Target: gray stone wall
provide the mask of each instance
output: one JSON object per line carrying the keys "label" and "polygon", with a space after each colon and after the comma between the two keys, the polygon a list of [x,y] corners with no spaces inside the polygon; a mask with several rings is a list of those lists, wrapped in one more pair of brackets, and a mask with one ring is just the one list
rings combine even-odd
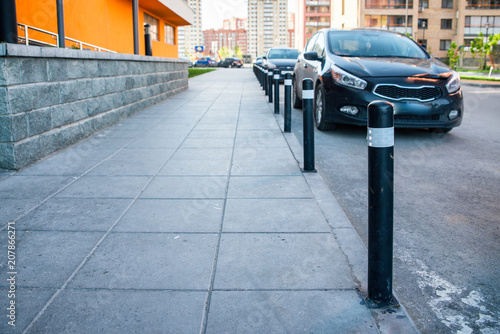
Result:
{"label": "gray stone wall", "polygon": [[72,144],[143,109],[183,90],[188,88],[187,62],[183,60],[122,54],[102,53],[68,49],[46,48],[0,43],[0,169],[20,169],[55,151]]}

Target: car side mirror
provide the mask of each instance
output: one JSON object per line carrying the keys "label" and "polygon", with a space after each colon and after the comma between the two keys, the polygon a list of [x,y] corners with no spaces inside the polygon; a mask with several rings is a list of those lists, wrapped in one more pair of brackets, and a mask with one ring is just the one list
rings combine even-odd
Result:
{"label": "car side mirror", "polygon": [[304,59],[312,61],[321,61],[322,59],[323,58],[319,57],[317,52],[307,52],[303,54],[304,58]]}
{"label": "car side mirror", "polygon": [[261,58],[264,60],[267,60],[267,57],[265,56]]}

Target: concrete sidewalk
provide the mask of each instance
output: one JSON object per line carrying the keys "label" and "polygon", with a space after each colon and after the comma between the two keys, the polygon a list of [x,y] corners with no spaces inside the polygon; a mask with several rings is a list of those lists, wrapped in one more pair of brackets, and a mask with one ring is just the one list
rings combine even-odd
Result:
{"label": "concrete sidewalk", "polygon": [[[362,295],[366,288],[366,250],[319,174],[302,174],[301,146],[293,134],[282,134],[282,115],[275,116],[251,69],[221,69],[189,80],[190,89],[21,171],[0,173],[1,244],[4,251],[1,263],[0,300],[0,333],[228,333],[411,333],[417,331],[402,306],[372,311],[364,305]],[[15,266],[7,268],[8,223],[15,228]],[[16,298],[9,297],[8,272],[15,272]],[[10,327],[7,308],[15,300],[15,327]]]}

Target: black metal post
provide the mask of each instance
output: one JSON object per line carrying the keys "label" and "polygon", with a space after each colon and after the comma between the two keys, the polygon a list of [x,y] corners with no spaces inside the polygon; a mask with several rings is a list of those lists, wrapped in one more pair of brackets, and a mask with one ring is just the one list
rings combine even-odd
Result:
{"label": "black metal post", "polygon": [[279,91],[280,70],[275,68],[274,73],[274,113],[279,113],[280,106],[278,105],[280,104]]}
{"label": "black metal post", "polygon": [[57,16],[58,36],[58,47],[61,48],[65,48],[65,34],[64,13],[64,7],[63,0],[58,0],[56,1],[57,7]]}
{"label": "black metal post", "polygon": [[303,79],[302,85],[303,111],[303,138],[304,160],[304,172],[316,172],[315,167],[314,137],[313,103],[314,92],[313,89],[314,85],[312,80],[307,78],[308,79]]}
{"label": "black metal post", "polygon": [[267,96],[269,94],[268,87],[268,78],[269,70],[266,68],[264,68],[264,82],[263,80],[264,85],[265,95]]}
{"label": "black metal post", "polygon": [[151,25],[148,24],[144,25],[145,29],[145,55],[148,56],[152,56],[152,41],[150,31],[150,26]]}
{"label": "black metal post", "polygon": [[134,54],[138,55],[140,54],[139,47],[139,18],[138,20],[139,11],[138,0],[132,0],[133,21],[133,32],[134,50]]}
{"label": "black metal post", "polygon": [[271,103],[273,102],[273,70],[268,69],[268,102]]}
{"label": "black metal post", "polygon": [[391,103],[384,101],[374,101],[368,105],[368,184],[369,188],[368,195],[368,300],[373,303],[375,307],[381,307],[389,305],[392,299],[393,242],[393,186],[394,164],[394,122],[393,107]]}
{"label": "black metal post", "polygon": [[292,76],[289,72],[284,75],[284,132],[291,132],[291,92],[292,80]]}
{"label": "black metal post", "polygon": [[0,3],[0,42],[3,42],[17,44],[18,42],[17,14],[16,11],[16,4],[15,0],[2,0]]}

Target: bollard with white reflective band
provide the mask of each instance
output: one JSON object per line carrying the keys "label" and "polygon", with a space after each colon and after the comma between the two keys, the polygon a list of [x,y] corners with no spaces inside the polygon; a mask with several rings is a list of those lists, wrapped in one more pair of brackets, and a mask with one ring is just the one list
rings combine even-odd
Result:
{"label": "bollard with white reflective band", "polygon": [[289,72],[284,75],[284,128],[284,132],[291,132],[291,94],[292,80],[292,76]]}
{"label": "bollard with white reflective band", "polygon": [[374,101],[368,105],[368,131],[367,135],[368,145],[368,275],[368,300],[371,307],[383,307],[392,304],[393,236],[393,191],[394,161],[394,120],[393,105],[385,101]]}
{"label": "bollard with white reflective band", "polygon": [[279,69],[275,69],[274,72],[274,94],[275,92],[274,101],[274,113],[279,113],[279,106],[280,102],[279,93],[279,85],[280,75],[280,71]]}
{"label": "bollard with white reflective band", "polygon": [[314,85],[312,80],[307,78],[308,79],[303,79],[302,84],[303,113],[303,129],[304,163],[304,167],[303,171],[308,172],[316,172],[315,167],[314,139],[314,131],[313,108],[313,103],[314,93],[313,89]]}
{"label": "bollard with white reflective band", "polygon": [[273,89],[273,70],[268,70],[268,98],[269,96],[268,102],[271,103],[273,102],[273,95],[272,97]]}

